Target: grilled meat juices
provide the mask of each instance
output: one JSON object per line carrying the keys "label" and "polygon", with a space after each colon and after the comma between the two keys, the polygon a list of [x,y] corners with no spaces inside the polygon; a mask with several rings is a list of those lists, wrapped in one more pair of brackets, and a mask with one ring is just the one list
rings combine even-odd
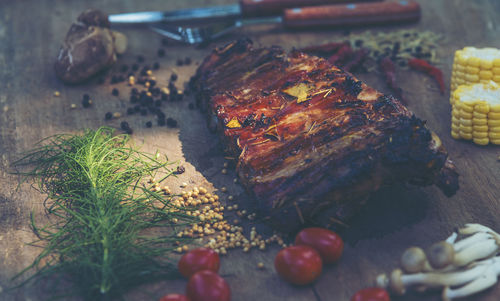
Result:
{"label": "grilled meat juices", "polygon": [[458,190],[458,176],[438,137],[425,127],[424,122],[416,117],[396,99],[382,94],[325,60],[296,51],[287,54],[279,47],[253,49],[250,40],[240,40],[214,50],[201,64],[191,82],[202,107],[208,111],[210,128],[218,131],[229,153],[238,158],[237,169],[241,182],[257,198],[257,207],[276,228],[290,231],[309,221],[324,225],[332,218],[344,221],[353,215],[372,192],[387,184],[406,182],[424,186],[435,184],[449,197]]}

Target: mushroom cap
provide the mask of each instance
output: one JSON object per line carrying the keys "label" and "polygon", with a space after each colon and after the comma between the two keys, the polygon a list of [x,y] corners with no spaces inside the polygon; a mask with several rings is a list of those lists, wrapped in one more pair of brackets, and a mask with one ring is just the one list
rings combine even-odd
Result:
{"label": "mushroom cap", "polygon": [[376,286],[382,288],[387,289],[389,285],[389,279],[385,273],[381,274],[379,274],[376,278]]}
{"label": "mushroom cap", "polygon": [[427,258],[425,252],[421,248],[417,247],[411,247],[407,249],[404,252],[401,257],[400,263],[404,271],[408,273],[416,273],[424,270],[425,266],[427,262]]}
{"label": "mushroom cap", "polygon": [[101,11],[94,9],[87,9],[78,16],[77,21],[78,21],[88,26],[95,26],[108,28],[110,27],[110,23],[108,19],[108,15]]}
{"label": "mushroom cap", "polygon": [[67,83],[76,83],[84,81],[98,72],[112,65],[116,60],[116,55],[114,49],[113,35],[109,29],[92,26],[88,27],[74,24],[70,29],[66,38],[60,50],[55,66],[56,75],[62,80]]}
{"label": "mushroom cap", "polygon": [[453,246],[449,243],[445,241],[441,241],[434,244],[428,248],[426,252],[428,261],[433,268],[437,269],[441,269],[451,264],[454,260],[455,252]]}
{"label": "mushroom cap", "polygon": [[397,295],[403,295],[406,291],[406,289],[404,285],[402,280],[402,276],[403,274],[401,269],[395,269],[391,274],[390,276],[389,287],[392,292]]}

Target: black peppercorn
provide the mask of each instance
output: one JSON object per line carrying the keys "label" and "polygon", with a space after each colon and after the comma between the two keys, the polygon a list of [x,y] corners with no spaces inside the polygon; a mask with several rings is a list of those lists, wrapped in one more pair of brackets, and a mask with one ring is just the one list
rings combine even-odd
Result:
{"label": "black peppercorn", "polygon": [[161,110],[159,110],[156,112],[156,116],[157,115],[159,119],[165,119],[166,116],[165,115]]}
{"label": "black peppercorn", "polygon": [[85,98],[85,96],[82,101],[82,106],[85,108],[91,107],[90,106],[92,103],[90,99],[89,98]]}
{"label": "black peppercorn", "polygon": [[160,64],[157,62],[156,61],[153,65],[153,70],[158,70],[160,68]]}
{"label": "black peppercorn", "polygon": [[190,57],[186,57],[184,60],[184,64],[186,65],[190,65],[192,61]]}
{"label": "black peppercorn", "polygon": [[162,103],[163,102],[159,99],[155,101],[155,106],[160,107]]}
{"label": "black peppercorn", "polygon": [[188,108],[191,110],[195,109],[195,105],[193,103],[189,103]]}
{"label": "black peppercorn", "polygon": [[152,122],[150,121],[146,122],[145,124],[147,128],[151,128],[152,126]]}
{"label": "black peppercorn", "polygon": [[130,115],[134,114],[135,112],[134,108],[130,107],[128,108],[127,109],[127,114]]}
{"label": "black peppercorn", "polygon": [[165,50],[163,49],[158,49],[157,54],[159,57],[163,57],[165,54]]}
{"label": "black peppercorn", "polygon": [[177,59],[176,64],[178,66],[182,66],[184,63],[185,62],[181,59]]}
{"label": "black peppercorn", "polygon": [[181,174],[185,172],[185,168],[181,165],[182,166],[179,166],[176,168],[176,172],[177,174]]}
{"label": "black peppercorn", "polygon": [[158,124],[158,126],[163,126],[167,123],[166,122],[164,118],[159,118],[157,122]]}
{"label": "black peppercorn", "polygon": [[175,128],[177,125],[177,121],[175,119],[171,118],[167,118],[167,126],[173,128]]}
{"label": "black peppercorn", "polygon": [[106,114],[105,112],[105,120],[109,120],[112,119],[112,115],[113,116],[111,112],[107,112]]}
{"label": "black peppercorn", "polygon": [[138,55],[137,58],[137,62],[141,63],[144,62],[145,58],[144,60],[144,56],[140,55]]}
{"label": "black peppercorn", "polygon": [[170,78],[171,81],[176,81],[178,77],[176,73],[172,73],[172,74]]}
{"label": "black peppercorn", "polygon": [[127,72],[128,68],[129,68],[128,65],[124,64],[120,67],[120,71],[124,73]]}
{"label": "black peppercorn", "polygon": [[115,87],[112,91],[112,95],[114,96],[118,96],[119,94],[119,90],[116,88]]}
{"label": "black peppercorn", "polygon": [[146,109],[142,109],[141,108],[140,113],[142,116],[146,116],[148,112],[147,111]]}
{"label": "black peppercorn", "polygon": [[135,71],[139,70],[139,65],[137,64],[133,64],[132,66],[132,70]]}
{"label": "black peppercorn", "polygon": [[130,128],[129,124],[127,123],[129,122],[124,121],[123,120],[120,124],[121,129],[125,130]]}

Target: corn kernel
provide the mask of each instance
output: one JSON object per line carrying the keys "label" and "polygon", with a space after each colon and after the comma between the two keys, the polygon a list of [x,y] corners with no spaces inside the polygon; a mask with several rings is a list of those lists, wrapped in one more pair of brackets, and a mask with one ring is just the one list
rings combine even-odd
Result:
{"label": "corn kernel", "polygon": [[472,128],[474,132],[488,132],[488,126],[486,125],[474,125]]}
{"label": "corn kernel", "polygon": [[[464,111],[460,111],[459,117],[462,119],[462,118],[465,119],[472,119],[473,115],[473,113],[469,113]],[[479,116],[478,118],[480,118]]]}
{"label": "corn kernel", "polygon": [[479,113],[487,114],[490,110],[490,108],[489,104],[485,103],[479,103],[481,104],[476,104],[474,107],[474,111],[475,111]]}
{"label": "corn kernel", "polygon": [[475,138],[474,137],[473,142],[480,145],[487,145],[489,143],[489,139],[487,138]]}
{"label": "corn kernel", "polygon": [[465,69],[465,72],[468,74],[478,74],[480,72],[480,68],[471,66],[467,66]]}
{"label": "corn kernel", "polygon": [[473,138],[475,139],[479,139],[488,138],[489,136],[488,132],[477,132],[473,131],[472,134]]}
{"label": "corn kernel", "polygon": [[493,119],[494,120],[499,120],[500,118],[500,113],[494,112],[490,112],[489,114],[488,112],[488,116],[487,114],[489,120]]}
{"label": "corn kernel", "polygon": [[460,132],[460,137],[467,140],[472,140],[473,136],[472,138],[472,133],[470,133]]}
{"label": "corn kernel", "polygon": [[480,68],[483,69],[491,69],[493,66],[493,62],[490,60],[484,59],[480,59]]}
{"label": "corn kernel", "polygon": [[462,132],[468,133],[472,133],[472,127],[470,126],[465,126],[461,124],[459,127],[459,131]]}
{"label": "corn kernel", "polygon": [[489,80],[493,78],[493,72],[488,70],[481,70],[479,73],[479,77],[482,81],[483,79],[485,80]]}
{"label": "corn kernel", "polygon": [[492,139],[500,139],[500,133],[498,132],[489,132],[488,137]]}
{"label": "corn kernel", "polygon": [[486,118],[482,119],[476,118],[477,119],[473,119],[472,122],[473,125],[487,125],[488,123],[487,119]]}
{"label": "corn kernel", "polygon": [[473,119],[484,119],[488,118],[488,114],[481,113],[476,111],[475,110],[472,114]]}

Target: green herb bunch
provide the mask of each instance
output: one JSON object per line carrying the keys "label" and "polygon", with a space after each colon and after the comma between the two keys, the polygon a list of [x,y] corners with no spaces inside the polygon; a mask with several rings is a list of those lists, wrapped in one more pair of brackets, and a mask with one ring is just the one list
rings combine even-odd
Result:
{"label": "green herb bunch", "polygon": [[88,300],[107,299],[121,295],[131,287],[171,275],[173,265],[169,258],[173,248],[173,243],[182,239],[175,236],[172,219],[176,218],[185,224],[194,222],[193,218],[185,214],[185,210],[171,206],[170,199],[156,192],[146,180],[162,173],[160,182],[174,173],[167,167],[173,163],[159,161],[157,155],[142,152],[128,145],[128,135],[115,135],[112,128],[103,127],[96,130],[87,130],[81,135],[57,135],[43,140],[37,147],[15,163],[18,168],[28,169],[17,173],[35,179],[37,188],[47,195],[45,206],[50,222],[42,227],[37,226],[32,217],[32,227],[43,245],[43,250],[33,263],[22,272],[35,268],[36,272],[30,279],[39,279],[46,276],[54,278],[69,278],[77,289],[77,293]]}

